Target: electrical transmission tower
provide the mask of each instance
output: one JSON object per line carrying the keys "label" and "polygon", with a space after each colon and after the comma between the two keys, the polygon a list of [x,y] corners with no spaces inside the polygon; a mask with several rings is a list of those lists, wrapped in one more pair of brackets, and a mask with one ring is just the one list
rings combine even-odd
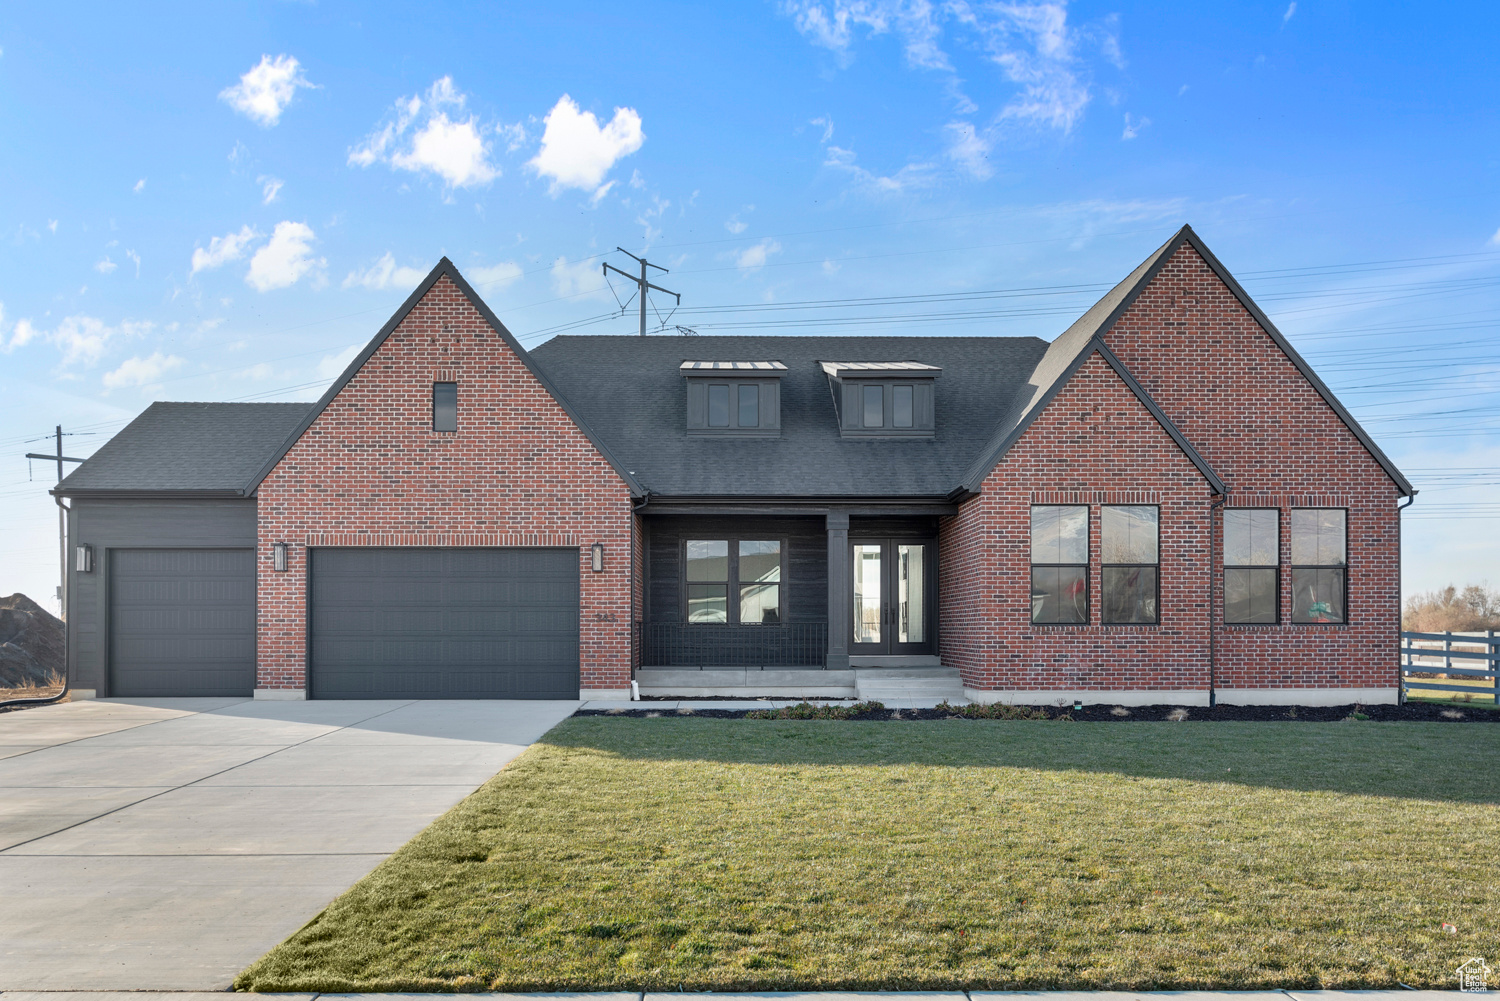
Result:
{"label": "electrical transmission tower", "polygon": [[674,297],[679,307],[681,298],[680,294],[650,283],[647,274],[647,268],[655,268],[667,274],[669,269],[651,263],[644,259],[618,247],[616,249],[640,263],[640,276],[630,274],[607,262],[602,265],[602,274],[606,275],[612,270],[621,275],[638,286],[639,302],[639,335],[645,337],[647,332],[647,295],[649,290],[655,290]]}

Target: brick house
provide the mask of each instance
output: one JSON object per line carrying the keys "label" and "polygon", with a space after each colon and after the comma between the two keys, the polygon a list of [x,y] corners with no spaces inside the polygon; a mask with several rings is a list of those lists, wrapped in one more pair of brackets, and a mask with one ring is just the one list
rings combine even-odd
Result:
{"label": "brick house", "polygon": [[1191,230],[1184,227],[1056,339],[984,337],[559,337],[526,352],[445,258],[316,404],[155,404],[56,488],[71,501],[70,666],[75,688],[110,695],[249,695],[265,698],[561,698],[725,694],[825,697],[930,694],[1019,702],[1340,704],[1398,699],[1400,504],[1416,492]]}

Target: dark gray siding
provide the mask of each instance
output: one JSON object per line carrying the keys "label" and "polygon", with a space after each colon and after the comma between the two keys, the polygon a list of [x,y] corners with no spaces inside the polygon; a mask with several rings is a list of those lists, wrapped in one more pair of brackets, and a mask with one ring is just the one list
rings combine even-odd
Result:
{"label": "dark gray siding", "polygon": [[[139,499],[119,500],[74,498],[69,519],[69,563],[68,658],[72,687],[96,689],[101,696],[109,695],[107,665],[111,549],[186,549],[254,547],[256,540],[256,502],[252,499]],[[77,573],[72,549],[79,544],[93,545],[96,554],[93,573]]]}
{"label": "dark gray siding", "polygon": [[[642,629],[642,666],[706,667],[719,666],[774,667],[821,667],[827,658],[827,535],[823,517],[757,517],[661,516],[647,519],[648,539],[647,601]],[[682,598],[683,548],[684,539],[784,539],[783,620],[781,625],[686,624]]]}
{"label": "dark gray siding", "polygon": [[823,517],[806,518],[677,516],[649,518],[649,559],[647,620],[657,622],[684,622],[682,598],[682,544],[685,539],[749,538],[786,539],[788,548],[784,588],[787,622],[827,622],[827,536]]}

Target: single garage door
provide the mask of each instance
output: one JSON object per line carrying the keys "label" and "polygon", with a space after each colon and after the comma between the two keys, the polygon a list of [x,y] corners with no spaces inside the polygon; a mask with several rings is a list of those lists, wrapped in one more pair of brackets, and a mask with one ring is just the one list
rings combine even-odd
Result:
{"label": "single garage door", "polygon": [[117,697],[224,696],[251,697],[255,681],[255,563],[252,549],[110,550],[110,693]]}
{"label": "single garage door", "polygon": [[579,555],[576,549],[516,548],[318,548],[311,552],[311,696],[322,699],[391,698],[434,698],[573,699],[579,691]]}

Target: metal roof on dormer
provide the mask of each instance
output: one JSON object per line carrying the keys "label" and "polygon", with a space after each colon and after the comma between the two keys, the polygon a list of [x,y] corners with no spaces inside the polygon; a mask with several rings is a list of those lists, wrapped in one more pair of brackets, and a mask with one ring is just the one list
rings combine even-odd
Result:
{"label": "metal roof on dormer", "polygon": [[935,376],[943,371],[940,367],[916,361],[880,361],[840,362],[824,361],[818,362],[825,373],[834,378],[840,378],[849,374],[925,375]]}
{"label": "metal roof on dormer", "polygon": [[680,369],[684,374],[704,372],[739,371],[773,374],[787,372],[787,366],[779,361],[695,361],[690,360],[681,362]]}

